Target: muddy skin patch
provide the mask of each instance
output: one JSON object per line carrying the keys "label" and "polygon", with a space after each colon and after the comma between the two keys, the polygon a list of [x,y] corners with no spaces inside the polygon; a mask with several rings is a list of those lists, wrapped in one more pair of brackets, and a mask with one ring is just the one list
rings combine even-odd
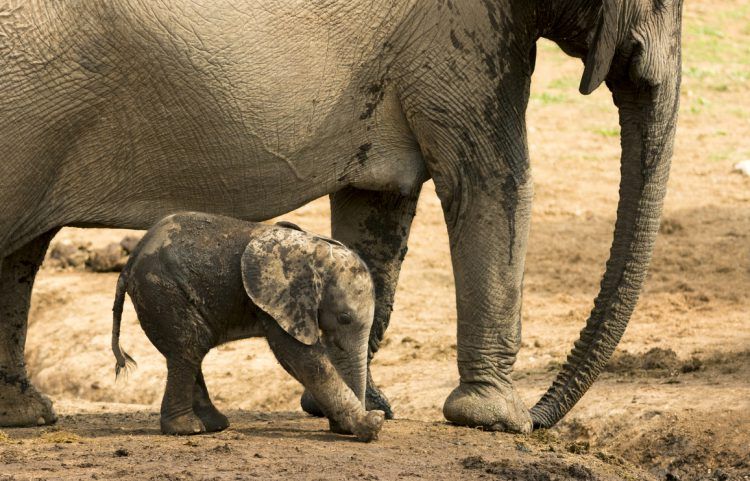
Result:
{"label": "muddy skin patch", "polygon": [[[521,30],[521,37],[529,36],[529,51],[527,55],[517,48],[508,51],[511,45],[518,44],[521,39],[512,39],[509,33],[519,31],[518,20],[528,15],[528,7],[512,5],[513,15],[500,15],[495,4],[489,0],[482,0],[487,11],[490,27],[497,36],[490,45],[483,38],[470,31],[464,31],[470,44],[467,49],[473,50],[484,65],[483,75],[495,86],[483,101],[482,118],[473,121],[474,131],[485,132],[491,155],[495,158],[484,160],[477,173],[481,179],[494,178],[502,178],[507,172],[506,168],[512,172],[517,185],[522,185],[528,175],[528,155],[526,146],[525,115],[527,101],[530,93],[530,75],[535,37],[525,30]],[[466,145],[466,150],[473,150],[470,146]]]}
{"label": "muddy skin patch", "polygon": [[368,153],[372,147],[372,143],[367,143],[360,146],[357,153],[355,157],[359,161],[360,165],[364,165],[368,157]]}
{"label": "muddy skin patch", "polygon": [[30,381],[24,376],[17,374],[12,374],[8,373],[5,369],[0,369],[0,384],[17,386],[20,389],[21,393],[25,393],[31,385]]}
{"label": "muddy skin patch", "polygon": [[463,50],[464,47],[461,41],[457,38],[455,30],[451,30],[450,33],[450,38],[453,45],[457,50]]}
{"label": "muddy skin patch", "polygon": [[[365,111],[359,116],[360,120],[366,120],[372,117],[373,114],[378,105],[382,102],[385,94],[385,86],[386,80],[384,75],[378,83],[374,83],[365,89],[368,100],[365,104]],[[386,76],[389,70],[386,67]]]}
{"label": "muddy skin patch", "polygon": [[[318,259],[307,245],[311,240],[311,236],[281,228],[251,241],[245,256],[252,255],[243,260],[246,287],[254,304],[271,316],[287,333],[302,342],[306,339],[317,340],[317,313],[320,303],[320,294],[322,290],[322,281],[314,265]],[[273,246],[271,254],[266,252],[269,244]]]}
{"label": "muddy skin patch", "polygon": [[516,234],[515,218],[518,205],[518,188],[515,180],[512,175],[508,175],[503,183],[501,187],[503,192],[503,207],[505,208],[508,225],[509,242],[508,249],[509,256],[508,261],[508,265],[512,264],[514,255],[513,250]]}
{"label": "muddy skin patch", "polygon": [[493,31],[498,32],[501,30],[499,21],[498,20],[498,12],[495,4],[490,0],[482,0],[482,2],[485,6],[487,10],[488,14],[488,18]]}
{"label": "muddy skin patch", "polygon": [[[381,209],[385,208],[389,210],[395,208],[385,205],[390,202],[385,202],[378,205],[373,205],[370,215],[366,218],[363,228],[364,232],[370,235],[362,235],[363,240],[359,246],[358,253],[371,269],[374,290],[376,297],[379,301],[376,306],[376,312],[369,342],[369,352],[370,356],[379,350],[379,345],[389,325],[394,299],[393,292],[388,292],[391,287],[389,280],[390,276],[394,275],[393,256],[399,259],[394,271],[397,277],[400,262],[406,254],[405,240],[408,236],[410,221],[406,224],[399,222],[394,225],[390,216],[384,214]],[[386,272],[377,269],[378,266],[388,266]]]}

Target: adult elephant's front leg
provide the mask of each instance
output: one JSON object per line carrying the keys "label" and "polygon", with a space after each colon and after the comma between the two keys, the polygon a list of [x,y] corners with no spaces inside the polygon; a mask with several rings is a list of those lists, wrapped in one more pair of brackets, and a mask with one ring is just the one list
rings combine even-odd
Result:
{"label": "adult elephant's front leg", "polygon": [[388,419],[393,418],[393,412],[387,399],[373,382],[370,371],[369,362],[378,350],[389,323],[401,265],[406,253],[409,234],[421,187],[417,186],[410,194],[406,196],[396,192],[379,192],[348,188],[331,195],[332,236],[357,252],[367,264],[372,274],[376,298],[375,317],[370,337],[368,355],[368,372],[366,398],[367,409],[376,409],[384,411]]}
{"label": "adult elephant's front leg", "polygon": [[485,176],[466,176],[459,184],[449,187],[439,183],[438,192],[443,202],[449,233],[455,281],[458,316],[458,364],[460,383],[445,402],[444,413],[447,420],[458,424],[512,432],[531,432],[531,419],[511,380],[511,374],[521,340],[521,309],[523,273],[530,216],[532,185],[530,179],[519,182],[509,173],[503,178],[490,174]]}
{"label": "adult elephant's front leg", "polygon": [[0,262],[0,426],[30,426],[56,422],[56,418],[51,401],[37,390],[28,379],[24,359],[24,350],[31,293],[35,277],[50,241],[56,232],[56,229],[33,240]]}

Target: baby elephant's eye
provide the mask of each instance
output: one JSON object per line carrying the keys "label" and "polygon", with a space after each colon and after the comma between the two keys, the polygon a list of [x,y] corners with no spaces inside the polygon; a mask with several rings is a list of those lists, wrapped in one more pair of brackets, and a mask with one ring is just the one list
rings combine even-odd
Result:
{"label": "baby elephant's eye", "polygon": [[338,322],[341,324],[346,325],[350,324],[354,321],[349,313],[343,313],[338,316]]}

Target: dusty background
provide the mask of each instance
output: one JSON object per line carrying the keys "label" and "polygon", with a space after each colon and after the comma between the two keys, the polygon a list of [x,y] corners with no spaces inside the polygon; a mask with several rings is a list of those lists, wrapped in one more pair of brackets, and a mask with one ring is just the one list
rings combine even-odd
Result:
{"label": "dusty background", "polygon": [[[688,0],[685,5],[683,94],[679,129],[664,222],[645,291],[611,367],[556,429],[527,438],[483,433],[442,424],[441,404],[458,380],[455,358],[455,304],[447,238],[439,203],[430,183],[424,189],[404,265],[390,330],[374,365],[374,376],[391,400],[400,421],[386,424],[381,443],[365,446],[325,433],[325,423],[298,414],[299,387],[276,363],[262,339],[228,344],[209,355],[204,366],[208,385],[219,408],[227,411],[234,426],[223,434],[188,439],[159,437],[156,413],[165,377],[165,362],[143,335],[129,303],[125,310],[122,343],[140,364],[127,380],[114,383],[110,312],[117,275],[60,267],[50,261],[40,273],[34,295],[26,357],[34,383],[54,398],[62,420],[55,428],[9,429],[0,434],[0,480],[33,478],[236,479],[287,477],[334,479],[486,478],[491,479],[750,479],[750,178],[731,171],[735,163],[750,158],[750,7],[745,0]],[[609,250],[617,197],[619,136],[616,114],[606,88],[585,99],[575,90],[582,72],[581,62],[566,58],[553,44],[542,42],[529,112],[530,140],[536,192],[526,273],[523,338],[515,379],[529,406],[546,388],[572,344],[591,307]],[[55,242],[101,247],[124,238],[128,231],[65,229]],[[328,201],[322,198],[283,218],[315,231],[328,234]]]}

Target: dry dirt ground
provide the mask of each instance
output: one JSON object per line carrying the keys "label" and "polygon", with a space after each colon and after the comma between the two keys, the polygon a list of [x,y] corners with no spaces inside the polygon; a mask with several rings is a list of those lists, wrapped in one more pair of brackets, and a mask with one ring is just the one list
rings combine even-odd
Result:
{"label": "dry dirt ground", "polygon": [[[608,370],[558,427],[526,438],[447,426],[441,419],[442,402],[457,382],[455,344],[456,314],[447,238],[440,207],[431,184],[424,189],[405,261],[390,330],[373,366],[375,378],[390,398],[399,420],[387,423],[381,440],[369,446],[326,433],[324,421],[304,417],[297,407],[301,388],[277,365],[263,340],[240,341],[218,348],[205,362],[206,380],[218,406],[227,411],[234,426],[224,433],[186,439],[159,436],[157,413],[165,375],[164,361],[140,331],[131,306],[126,305],[122,343],[140,364],[127,380],[115,383],[110,349],[111,305],[117,275],[44,267],[35,289],[27,349],[29,369],[37,386],[54,398],[62,419],[55,428],[7,429],[0,436],[0,479],[248,479],[252,478],[341,479],[595,479],[750,480],[750,178],[731,172],[734,163],[750,158],[750,11],[746,0],[686,1],[683,102],[665,218],[645,291],[615,358]],[[571,346],[592,305],[611,241],[618,183],[618,130],[616,114],[605,88],[585,99],[575,91],[582,69],[578,61],[565,58],[553,44],[542,43],[529,112],[530,138],[536,195],[526,271],[523,344],[514,378],[529,406],[542,394]],[[284,217],[316,232],[328,233],[328,206],[324,198]],[[122,238],[125,231],[65,229],[56,239],[102,246]]]}

